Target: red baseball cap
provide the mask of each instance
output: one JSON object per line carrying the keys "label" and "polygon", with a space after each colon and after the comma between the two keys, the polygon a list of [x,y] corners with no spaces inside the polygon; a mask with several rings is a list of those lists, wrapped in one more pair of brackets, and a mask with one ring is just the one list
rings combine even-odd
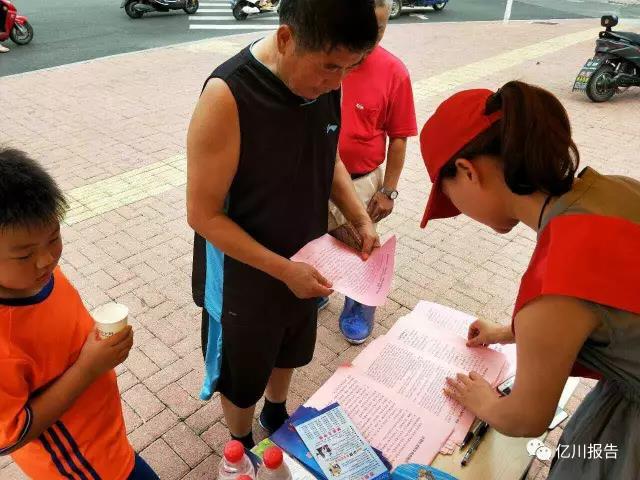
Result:
{"label": "red baseball cap", "polygon": [[431,181],[433,185],[421,224],[423,229],[429,220],[434,219],[454,217],[461,213],[441,190],[440,171],[451,159],[458,152],[472,140],[502,118],[502,112],[499,110],[489,115],[485,114],[487,100],[495,93],[486,89],[475,89],[458,92],[443,102],[425,124],[420,135],[420,144],[422,156]]}

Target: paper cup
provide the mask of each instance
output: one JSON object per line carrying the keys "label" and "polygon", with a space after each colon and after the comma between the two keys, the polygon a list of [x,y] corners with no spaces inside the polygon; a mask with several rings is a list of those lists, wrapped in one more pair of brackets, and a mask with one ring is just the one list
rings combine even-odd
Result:
{"label": "paper cup", "polygon": [[116,303],[110,303],[97,308],[92,314],[98,330],[100,338],[105,339],[117,333],[125,328],[127,324],[129,309],[124,305]]}

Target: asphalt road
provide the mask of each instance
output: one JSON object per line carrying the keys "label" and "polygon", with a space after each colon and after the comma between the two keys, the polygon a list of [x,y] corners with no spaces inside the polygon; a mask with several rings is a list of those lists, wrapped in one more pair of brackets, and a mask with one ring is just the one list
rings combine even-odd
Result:
{"label": "asphalt road", "polygon": [[[138,20],[129,19],[120,7],[120,0],[16,0],[19,12],[28,16],[35,30],[34,42],[26,46],[18,46],[9,41],[4,43],[13,50],[0,56],[0,76],[15,74],[105,56],[203,39],[259,30],[270,30],[277,24],[276,15],[268,15],[238,23],[232,16],[228,0],[201,0],[200,12],[190,17],[181,11],[165,14],[159,13],[149,14]],[[640,7],[612,6],[600,0],[524,0],[513,2],[512,20],[541,20],[569,18],[597,17],[605,13],[616,12],[623,18],[640,18]],[[500,20],[504,17],[506,0],[452,0],[442,12],[435,12],[431,9],[409,10],[393,23],[416,23]],[[635,29],[640,31],[640,25],[636,24]]]}

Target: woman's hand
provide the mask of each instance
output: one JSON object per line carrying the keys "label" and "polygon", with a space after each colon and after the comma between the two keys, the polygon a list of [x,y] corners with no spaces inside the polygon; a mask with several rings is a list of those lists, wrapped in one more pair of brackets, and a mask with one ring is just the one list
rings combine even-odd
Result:
{"label": "woman's hand", "polygon": [[472,347],[488,346],[489,345],[499,343],[514,343],[514,338],[510,326],[501,325],[493,322],[482,320],[476,320],[469,326],[467,346]]}
{"label": "woman's hand", "polygon": [[456,401],[476,416],[484,420],[486,419],[485,413],[489,411],[491,407],[500,397],[497,391],[479,374],[472,371],[469,375],[457,374],[455,378],[447,378],[444,393],[450,398]]}

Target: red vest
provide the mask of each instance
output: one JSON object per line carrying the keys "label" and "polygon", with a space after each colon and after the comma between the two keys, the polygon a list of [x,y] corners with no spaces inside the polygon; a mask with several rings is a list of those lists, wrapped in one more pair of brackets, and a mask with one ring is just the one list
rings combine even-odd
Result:
{"label": "red vest", "polygon": [[[542,295],[559,295],[573,297],[630,312],[640,315],[640,225],[623,218],[588,214],[559,215],[551,220],[541,234],[527,270],[522,278],[513,317],[529,302]],[[601,378],[600,374],[576,363],[570,375],[594,378]],[[512,319],[512,331],[516,332]]]}

